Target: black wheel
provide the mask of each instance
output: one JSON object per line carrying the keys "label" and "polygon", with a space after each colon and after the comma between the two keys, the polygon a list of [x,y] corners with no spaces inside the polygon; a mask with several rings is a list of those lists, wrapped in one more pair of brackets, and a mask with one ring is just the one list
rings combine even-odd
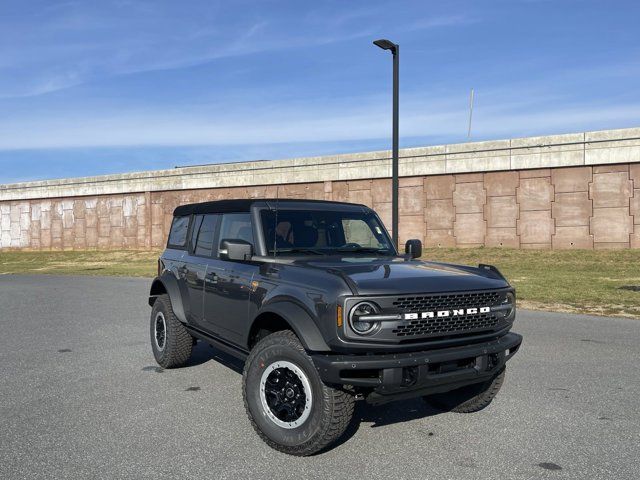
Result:
{"label": "black wheel", "polygon": [[153,353],[156,360],[159,365],[164,368],[173,368],[183,366],[188,360],[191,355],[193,344],[193,338],[187,331],[183,324],[178,320],[173,311],[169,297],[167,294],[158,296],[153,305],[150,321],[150,336]]}
{"label": "black wheel", "polygon": [[494,378],[488,381],[463,387],[459,389],[448,392],[423,397],[424,401],[430,405],[441,410],[462,413],[472,413],[481,410],[490,404],[499,391],[504,381],[505,375],[505,368],[503,368]]}
{"label": "black wheel", "polygon": [[259,436],[272,448],[291,455],[304,456],[311,455],[323,449],[338,439],[344,432],[353,416],[354,404],[353,396],[343,391],[324,384],[317,373],[311,359],[294,333],[290,331],[280,331],[267,336],[258,342],[247,359],[243,374],[243,398],[248,417]]}

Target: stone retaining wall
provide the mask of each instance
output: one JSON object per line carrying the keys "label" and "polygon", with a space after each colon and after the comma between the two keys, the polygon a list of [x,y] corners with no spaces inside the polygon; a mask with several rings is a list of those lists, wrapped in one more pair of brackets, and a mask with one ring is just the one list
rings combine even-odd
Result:
{"label": "stone retaining wall", "polygon": [[[640,129],[621,130],[402,150],[400,189],[400,241],[418,237],[426,246],[467,247],[475,246],[529,248],[640,248]],[[180,204],[218,199],[270,197],[324,199],[363,203],[374,208],[389,227],[391,223],[391,194],[388,151],[338,156],[241,164],[231,164],[80,179],[69,179],[0,186],[0,248],[45,250],[54,249],[146,249],[164,247],[173,209]]]}

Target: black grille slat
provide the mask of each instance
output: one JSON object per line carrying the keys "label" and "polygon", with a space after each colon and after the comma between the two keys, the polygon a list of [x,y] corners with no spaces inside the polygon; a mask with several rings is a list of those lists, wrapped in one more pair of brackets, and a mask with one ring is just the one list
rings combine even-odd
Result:
{"label": "black grille slat", "polygon": [[[399,337],[432,336],[454,335],[494,329],[499,323],[500,319],[492,312],[467,315],[450,315],[445,317],[423,318],[408,320],[406,324],[400,325],[391,331]],[[410,313],[433,312],[448,310],[486,307],[500,304],[501,292],[467,292],[454,294],[423,296],[409,296],[397,298],[392,304],[395,310],[402,313]]]}

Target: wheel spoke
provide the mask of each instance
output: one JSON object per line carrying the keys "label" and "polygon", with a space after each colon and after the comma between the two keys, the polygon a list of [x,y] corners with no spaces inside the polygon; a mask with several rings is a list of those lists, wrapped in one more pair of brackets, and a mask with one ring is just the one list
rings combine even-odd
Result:
{"label": "wheel spoke", "polygon": [[275,364],[265,370],[262,380],[261,393],[264,407],[268,409],[268,413],[275,422],[282,421],[281,427],[292,428],[304,422],[310,413],[311,394],[309,381],[299,368],[289,362],[282,361]]}
{"label": "wheel spoke", "polygon": [[156,345],[157,345],[158,349],[163,350],[165,346],[166,340],[166,324],[164,316],[160,311],[156,316],[154,324]]}

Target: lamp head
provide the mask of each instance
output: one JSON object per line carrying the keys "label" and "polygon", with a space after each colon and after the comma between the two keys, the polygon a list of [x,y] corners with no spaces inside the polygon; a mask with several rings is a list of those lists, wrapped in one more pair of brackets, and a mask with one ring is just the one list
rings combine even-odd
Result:
{"label": "lamp head", "polygon": [[390,41],[386,39],[380,39],[375,41],[374,40],[373,44],[384,50],[391,50],[392,53],[395,54],[397,49],[397,45]]}

